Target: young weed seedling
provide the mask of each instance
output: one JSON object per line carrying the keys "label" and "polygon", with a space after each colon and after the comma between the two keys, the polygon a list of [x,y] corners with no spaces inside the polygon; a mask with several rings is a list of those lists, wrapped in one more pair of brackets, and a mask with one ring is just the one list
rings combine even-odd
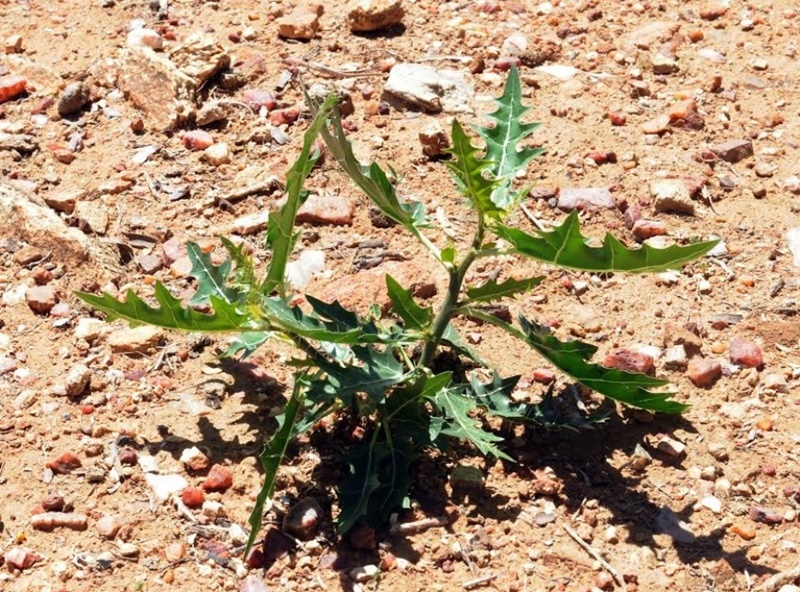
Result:
{"label": "young weed seedling", "polygon": [[[333,97],[318,105],[310,101],[314,117],[304,136],[301,154],[286,176],[286,204],[268,216],[267,246],[272,254],[265,277],[257,277],[252,259],[228,239],[221,239],[231,258],[217,266],[195,243],[187,245],[197,289],[187,309],[161,282],[155,285],[156,306],[149,305],[131,290],[122,301],[110,295],[77,294],[80,298],[113,318],[200,333],[235,333],[238,338],[225,354],[250,353],[274,335],[287,337],[300,351],[291,395],[261,456],[265,479],[250,519],[250,545],[260,530],[265,501],[273,495],[276,476],[289,442],[329,415],[347,411],[368,426],[365,439],[345,456],[352,470],[339,489],[338,531],[343,534],[361,519],[380,525],[392,511],[405,505],[410,483],[409,466],[425,448],[446,446],[448,439],[468,440],[482,455],[511,460],[501,447],[502,438],[486,428],[474,411],[512,421],[534,422],[541,411],[534,405],[513,402],[510,396],[518,378],[499,378],[482,385],[474,376],[459,380],[452,371],[434,371],[436,358],[445,349],[480,367],[483,361],[461,340],[452,320],[466,316],[498,327],[531,348],[577,382],[625,405],[674,414],[686,407],[661,390],[668,382],[654,377],[606,368],[590,361],[597,347],[578,341],[560,341],[544,327],[520,314],[515,325],[487,313],[483,305],[525,293],[538,285],[544,277],[490,281],[478,286],[464,285],[471,266],[480,259],[508,255],[522,256],[561,268],[602,273],[645,273],[677,268],[708,253],[716,241],[657,249],[647,245],[630,249],[608,234],[600,246],[592,246],[581,233],[575,211],[555,230],[530,233],[505,223],[529,189],[515,187],[514,180],[542,150],[519,146],[540,124],[521,121],[528,110],[521,102],[520,76],[513,68],[488,127],[473,127],[486,146],[477,149],[457,119],[452,122],[449,166],[457,188],[474,211],[474,233],[467,247],[451,244],[441,249],[426,233],[436,228],[425,218],[423,203],[401,201],[385,171],[376,162],[365,166],[355,159]],[[413,235],[445,269],[449,284],[440,302],[426,307],[415,300],[411,292],[389,275],[385,276],[392,316],[384,320],[377,311],[365,318],[341,306],[306,295],[307,307],[292,306],[285,271],[297,237],[295,218],[307,195],[303,186],[318,157],[312,147],[320,135],[340,167],[382,213]]]}

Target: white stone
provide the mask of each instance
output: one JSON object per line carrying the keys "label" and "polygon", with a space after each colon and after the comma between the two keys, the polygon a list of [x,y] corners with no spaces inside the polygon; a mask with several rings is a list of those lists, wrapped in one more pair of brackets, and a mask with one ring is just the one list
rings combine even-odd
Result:
{"label": "white stone", "polygon": [[71,368],[65,380],[64,384],[65,396],[76,396],[81,394],[87,387],[91,378],[91,372],[89,368],[81,363]]}
{"label": "white stone", "polygon": [[212,519],[224,514],[224,510],[223,506],[220,502],[208,500],[203,503],[202,508],[202,514]]}
{"label": "white stone", "polygon": [[204,154],[204,159],[210,164],[214,166],[220,166],[231,162],[230,150],[227,144],[223,142],[218,142],[205,149]]}
{"label": "white stone", "polygon": [[157,462],[154,457],[148,454],[142,454],[138,456],[138,463],[140,467],[144,473],[158,473],[159,470]]}
{"label": "white stone", "polygon": [[787,236],[788,246],[793,256],[793,264],[798,267],[800,267],[800,227],[792,227],[787,232]]}
{"label": "white stone", "polygon": [[25,301],[25,295],[28,288],[27,284],[23,283],[6,290],[2,296],[2,303],[8,306],[13,306],[21,303]]}
{"label": "white stone", "polygon": [[302,290],[308,286],[314,276],[325,271],[325,255],[323,251],[313,250],[306,250],[301,253],[297,260],[289,263],[286,268],[286,278],[295,290]]}
{"label": "white stone", "polygon": [[581,72],[579,69],[571,66],[560,64],[544,64],[535,68],[535,71],[544,73],[554,77],[562,81],[566,81],[571,79]]}
{"label": "white stone", "polygon": [[75,337],[90,343],[95,341],[102,333],[106,323],[102,320],[90,317],[83,317],[78,320],[74,333]]}
{"label": "white stone", "polygon": [[228,232],[244,236],[254,234],[260,231],[266,227],[268,220],[269,212],[255,212],[255,213],[242,216],[234,220]]}
{"label": "white stone", "polygon": [[679,179],[657,179],[652,182],[650,186],[650,190],[654,200],[654,207],[657,212],[673,213],[693,215],[695,211],[695,206],[688,189],[683,181]]}
{"label": "white stone", "polygon": [[713,496],[705,496],[701,501],[701,505],[715,514],[719,514],[722,510],[722,503],[717,497]]}
{"label": "white stone", "polygon": [[159,50],[163,48],[163,39],[160,34],[154,30],[147,28],[139,28],[129,32],[127,39],[127,45],[130,47],[148,47],[154,50]]}
{"label": "white stone", "polygon": [[354,569],[349,572],[350,578],[354,581],[360,583],[365,583],[370,581],[378,575],[380,569],[376,566],[371,564],[363,566]]}
{"label": "white stone", "polygon": [[180,492],[188,486],[187,480],[182,476],[177,474],[161,475],[150,473],[145,473],[145,479],[152,490],[157,501],[163,503],[170,499],[171,496]]}
{"label": "white stone", "polygon": [[195,464],[197,461],[208,460],[205,454],[196,447],[194,446],[189,448],[184,449],[180,456],[180,460],[183,464],[191,466]]}
{"label": "white stone", "polygon": [[668,348],[665,352],[663,363],[664,363],[664,368],[668,370],[685,370],[688,364],[687,354],[683,345],[679,344]]}
{"label": "white stone", "polygon": [[402,63],[394,66],[384,87],[384,92],[402,101],[432,112],[459,113],[471,113],[472,109],[469,104],[474,95],[474,86],[468,81],[466,72],[451,70],[438,70],[432,66],[409,63]]}

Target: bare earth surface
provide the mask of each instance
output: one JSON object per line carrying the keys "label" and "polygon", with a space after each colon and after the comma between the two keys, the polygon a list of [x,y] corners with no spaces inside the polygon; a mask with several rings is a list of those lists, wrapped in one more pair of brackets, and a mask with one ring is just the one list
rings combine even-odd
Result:
{"label": "bare earth surface", "polygon": [[[799,269],[786,232],[798,225],[799,64],[800,14],[792,2],[602,0],[403,2],[404,16],[388,10],[389,29],[352,33],[344,2],[298,11],[290,1],[0,0],[0,330],[0,558],[1,591],[316,590],[674,591],[777,590],[796,579],[766,580],[798,566],[800,481],[800,374]],[[583,395],[559,377],[555,391],[566,418],[580,405],[609,415],[591,431],[507,431],[513,464],[488,463],[467,447],[422,458],[414,467],[413,509],[397,515],[396,526],[342,540],[333,532],[337,484],[347,468],[339,456],[356,435],[331,424],[290,449],[265,526],[265,542],[249,568],[240,559],[249,517],[262,477],[256,458],[291,385],[290,348],[272,341],[244,362],[219,359],[230,338],[129,330],[120,322],[108,325],[72,295],[74,290],[150,293],[155,279],[184,296],[193,290],[182,245],[191,240],[213,249],[220,234],[245,239],[264,266],[264,214],[281,199],[281,183],[310,119],[298,83],[350,97],[352,112],[345,120],[362,160],[377,159],[404,174],[398,193],[422,201],[455,242],[468,238],[472,216],[452,190],[445,164],[424,154],[419,133],[448,126],[455,110],[464,125],[485,122],[511,63],[519,63],[529,120],[543,122],[532,138],[549,152],[533,162],[524,181],[536,185],[515,222],[528,230],[564,220],[570,195],[603,201],[581,214],[588,235],[613,232],[629,245],[649,236],[658,245],[719,236],[726,247],[679,272],[650,276],[596,276],[558,272],[514,259],[489,261],[470,280],[543,272],[548,280],[508,308],[599,346],[598,360],[618,347],[646,354],[691,408],[681,417],[640,415]],[[363,309],[387,299],[380,293],[386,271],[438,298],[435,264],[397,228],[384,228],[329,158],[310,178],[315,204],[307,213],[298,250],[325,260],[303,291]],[[520,399],[541,399],[544,362],[486,327],[465,321],[460,327],[504,374],[522,374]],[[392,67],[405,63],[461,73],[470,92],[419,106],[400,101],[386,87]],[[297,545],[280,531],[287,508],[318,501],[323,517],[309,541]],[[443,247],[447,235],[430,234]]]}

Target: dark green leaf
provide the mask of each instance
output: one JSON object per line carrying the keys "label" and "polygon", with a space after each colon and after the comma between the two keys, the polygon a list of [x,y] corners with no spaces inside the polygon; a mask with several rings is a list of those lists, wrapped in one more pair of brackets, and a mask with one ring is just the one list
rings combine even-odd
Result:
{"label": "dark green leaf", "polygon": [[366,393],[375,404],[381,403],[385,397],[387,389],[406,380],[408,376],[402,365],[395,357],[390,347],[382,352],[371,346],[359,346],[353,346],[352,351],[356,361],[353,365],[341,366],[337,364],[320,361],[318,365],[327,375],[325,379],[314,383],[314,389],[320,389],[330,396],[339,398],[349,406],[352,402],[352,395],[361,392]]}
{"label": "dark green leaf", "polygon": [[404,322],[406,328],[425,331],[429,327],[433,317],[433,313],[431,307],[421,307],[414,301],[411,290],[405,289],[393,278],[387,274],[386,279],[388,294],[392,304],[392,311],[400,317]]}
{"label": "dark green leaf", "polygon": [[480,383],[474,372],[470,377],[469,390],[469,396],[473,397],[478,405],[486,408],[492,415],[509,419],[525,419],[527,405],[514,403],[511,398],[511,394],[519,380],[519,375],[503,379],[495,371],[492,381],[486,384]]}
{"label": "dark green leaf", "polygon": [[646,244],[641,247],[632,249],[627,248],[610,234],[606,235],[601,247],[588,246],[586,238],[581,235],[577,212],[573,211],[562,225],[551,231],[536,231],[538,236],[528,234],[521,230],[497,223],[492,226],[492,230],[499,236],[513,245],[515,251],[525,256],[561,267],[596,272],[629,272],[634,273],[657,272],[677,268],[708,253],[718,242],[717,240],[681,246],[672,246],[662,249],[657,249]]}
{"label": "dark green leaf", "polygon": [[489,127],[474,126],[475,131],[486,141],[485,159],[491,163],[489,170],[499,182],[492,193],[491,198],[494,204],[505,211],[509,211],[527,191],[514,192],[510,189],[515,175],[523,170],[531,159],[545,152],[544,150],[527,147],[518,148],[518,144],[539,127],[540,123],[522,123],[522,118],[531,109],[522,104],[521,86],[517,68],[513,67],[509,73],[503,95],[496,102],[498,107],[489,117],[494,120],[494,125]]}
{"label": "dark green leaf", "polygon": [[449,322],[442,337],[442,343],[456,352],[461,355],[481,366],[488,367],[490,364],[477,353],[476,351],[469,347],[452,324]]}
{"label": "dark green leaf", "polygon": [[237,306],[213,295],[208,298],[213,309],[213,314],[204,314],[192,309],[182,308],[180,300],[174,297],[163,284],[157,282],[155,286],[155,297],[160,307],[153,307],[144,302],[132,289],[127,292],[125,303],[106,293],[101,296],[80,292],[75,293],[79,298],[107,314],[109,321],[118,318],[127,320],[132,324],[148,324],[173,329],[198,332],[227,332],[257,330],[264,328],[257,321],[239,310]]}
{"label": "dark green leaf", "polygon": [[491,199],[492,192],[498,187],[498,182],[488,176],[489,162],[478,157],[479,149],[474,147],[457,120],[453,118],[452,127],[452,147],[446,151],[453,155],[454,159],[447,162],[447,166],[453,172],[458,188],[476,210],[483,216],[495,215],[503,211]]}
{"label": "dark green leaf", "polygon": [[386,444],[377,442],[373,439],[369,445],[360,446],[347,458],[351,468],[351,475],[344,483],[339,493],[341,511],[337,519],[337,529],[340,534],[345,533],[363,516],[367,515],[371,497],[381,486],[379,475],[379,466],[391,453]]}
{"label": "dark green leaf", "polygon": [[502,283],[498,284],[495,280],[491,280],[479,287],[466,289],[467,295],[472,301],[487,301],[492,302],[501,298],[512,297],[520,293],[525,292],[538,285],[544,279],[544,275],[521,280],[509,279]]}
{"label": "dark green leaf", "polygon": [[266,278],[260,289],[261,294],[267,296],[277,289],[282,297],[284,293],[286,266],[295,242],[295,221],[297,213],[308,194],[304,189],[304,184],[318,157],[318,153],[312,154],[313,145],[321,129],[325,127],[327,118],[335,103],[335,97],[329,97],[321,106],[303,137],[303,144],[301,152],[294,164],[288,172],[286,180],[286,202],[278,211],[269,213],[267,243],[272,252],[272,256]]}
{"label": "dark green leaf", "polygon": [[344,331],[360,328],[362,326],[357,315],[353,312],[347,310],[337,301],[330,303],[323,302],[310,295],[306,295],[306,299],[316,314],[321,317],[335,323],[339,330]]}
{"label": "dark green leaf", "polygon": [[358,342],[361,331],[358,327],[351,329],[332,322],[325,322],[311,315],[304,312],[297,306],[292,307],[279,298],[263,298],[262,303],[262,308],[271,326],[289,334],[299,335],[307,338],[335,343],[353,344]]}
{"label": "dark green leaf", "polygon": [[513,460],[496,446],[498,442],[502,442],[503,438],[483,429],[481,422],[470,417],[469,413],[477,408],[476,403],[471,397],[463,395],[454,389],[441,389],[430,399],[445,417],[445,422],[439,433],[443,435],[469,441],[484,455],[492,455],[499,459]]}
{"label": "dark green leaf", "polygon": [[563,342],[552,336],[546,328],[531,322],[520,315],[519,320],[526,341],[539,353],[566,374],[590,388],[610,398],[634,407],[668,413],[679,413],[686,409],[686,405],[670,400],[674,393],[670,392],[654,392],[648,389],[666,386],[668,381],[641,374],[635,374],[607,368],[588,361],[598,348],[578,341]]}
{"label": "dark green leaf", "polygon": [[282,414],[277,417],[279,428],[270,439],[260,456],[260,460],[264,471],[264,480],[249,519],[251,529],[244,555],[247,555],[258,535],[262,522],[265,504],[267,500],[273,496],[275,483],[280,465],[284,457],[288,446],[295,434],[295,426],[299,413],[303,406],[305,383],[297,376],[291,397],[287,403]]}

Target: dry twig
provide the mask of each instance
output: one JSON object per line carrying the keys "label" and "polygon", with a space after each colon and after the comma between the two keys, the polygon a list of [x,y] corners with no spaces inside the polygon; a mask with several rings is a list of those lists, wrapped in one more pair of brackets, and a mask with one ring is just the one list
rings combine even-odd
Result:
{"label": "dry twig", "polygon": [[619,585],[624,587],[625,583],[620,573],[603,558],[598,551],[587,543],[571,528],[564,523],[563,527],[567,534],[585,550],[607,570],[618,584]]}
{"label": "dry twig", "polygon": [[753,592],[776,592],[783,586],[793,584],[800,576],[800,565],[799,565],[774,575],[753,590]]}

